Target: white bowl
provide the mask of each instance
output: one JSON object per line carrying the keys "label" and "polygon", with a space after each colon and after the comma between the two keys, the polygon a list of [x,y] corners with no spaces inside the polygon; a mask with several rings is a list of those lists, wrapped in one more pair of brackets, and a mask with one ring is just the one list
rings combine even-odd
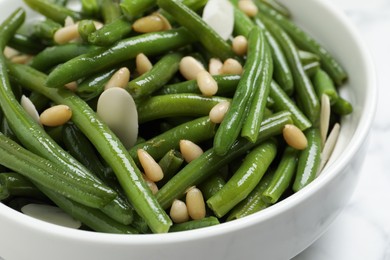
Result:
{"label": "white bowl", "polygon": [[[127,259],[247,259],[288,259],[296,255],[316,240],[334,220],[347,202],[355,186],[364,157],[369,131],[375,113],[376,87],[373,66],[367,51],[356,31],[341,11],[324,0],[281,0],[293,13],[295,21],[317,38],[342,64],[348,72],[350,77],[347,85],[341,89],[343,95],[347,96],[354,106],[354,113],[343,120],[341,134],[335,152],[326,168],[318,178],[304,189],[271,207],[248,217],[227,223],[203,229],[179,233],[148,235],[115,235],[68,229],[31,218],[0,204],[0,256],[7,260],[36,259],[53,259],[62,260],[77,259],[112,260]],[[21,5],[21,0],[0,0],[0,16],[3,20],[15,7]]]}

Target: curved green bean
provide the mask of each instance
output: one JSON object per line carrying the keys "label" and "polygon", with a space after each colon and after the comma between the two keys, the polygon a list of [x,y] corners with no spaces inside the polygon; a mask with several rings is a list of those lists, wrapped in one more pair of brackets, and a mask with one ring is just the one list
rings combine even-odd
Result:
{"label": "curved green bean", "polygon": [[96,31],[92,33],[88,36],[88,42],[91,44],[99,46],[107,46],[111,45],[120,40],[129,34],[132,30],[131,24],[127,19],[123,17],[120,17],[108,24],[105,24],[103,27]]}
{"label": "curved green bean", "polygon": [[220,224],[218,218],[211,216],[210,217],[206,217],[201,219],[188,221],[183,223],[178,224],[174,224],[170,229],[169,232],[176,232],[185,231],[202,228]]}

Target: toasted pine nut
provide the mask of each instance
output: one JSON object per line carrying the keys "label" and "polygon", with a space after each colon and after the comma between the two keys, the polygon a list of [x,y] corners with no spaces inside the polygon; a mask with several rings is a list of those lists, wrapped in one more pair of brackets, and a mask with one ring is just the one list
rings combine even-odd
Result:
{"label": "toasted pine nut", "polygon": [[206,96],[212,96],[216,94],[218,90],[218,84],[210,74],[210,73],[205,70],[198,73],[196,78],[198,86],[202,94]]}
{"label": "toasted pine nut", "polygon": [[226,60],[224,62],[221,70],[222,74],[236,74],[241,75],[243,71],[243,67],[242,66],[237,60],[230,58]]}
{"label": "toasted pine nut", "polygon": [[247,16],[252,17],[256,16],[258,12],[258,9],[256,5],[250,0],[241,0],[238,2],[238,6],[240,10],[244,12]]}
{"label": "toasted pine nut", "polygon": [[159,17],[163,22],[163,30],[168,30],[172,29],[172,27],[170,23],[166,17],[160,13],[157,12],[152,14],[155,15]]}
{"label": "toasted pine nut", "polygon": [[321,105],[320,124],[320,129],[322,144],[324,144],[328,133],[329,127],[330,115],[331,111],[329,95],[323,94],[321,98]]}
{"label": "toasted pine nut", "polygon": [[71,91],[73,91],[73,92],[77,90],[78,86],[78,83],[75,81],[68,83],[65,85],[65,89],[66,88]]}
{"label": "toasted pine nut", "polygon": [[176,223],[181,223],[185,222],[189,220],[189,216],[187,208],[187,205],[182,201],[177,199],[173,201],[170,211],[170,216],[173,222]]}
{"label": "toasted pine nut", "polygon": [[54,41],[58,44],[64,44],[76,39],[78,39],[80,36],[78,29],[78,23],[71,25],[59,29],[55,32],[54,37]]}
{"label": "toasted pine nut", "polygon": [[152,194],[156,194],[158,191],[159,190],[158,187],[155,182],[151,181],[145,174],[142,174],[142,176],[148,186],[152,192]]}
{"label": "toasted pine nut", "polygon": [[109,88],[115,87],[124,88],[126,87],[130,79],[130,72],[128,68],[126,67],[124,67],[120,69],[113,74],[110,79],[106,84],[105,86],[105,90]]}
{"label": "toasted pine nut", "polygon": [[150,15],[138,19],[134,22],[132,27],[134,31],[141,33],[145,33],[161,31],[164,30],[165,26],[164,22],[161,18],[161,17],[154,15]]}
{"label": "toasted pine nut", "polygon": [[40,121],[42,125],[49,126],[53,127],[62,125],[69,121],[70,120],[72,116],[72,112],[70,108],[68,106],[64,105],[58,105],[51,107],[42,112],[40,116]]}
{"label": "toasted pine nut", "polygon": [[335,147],[340,131],[340,124],[338,123],[336,123],[330,133],[323,147],[323,149],[321,153],[321,157],[320,166],[317,174],[320,174],[322,170],[326,164],[330,157]]}
{"label": "toasted pine nut", "polygon": [[180,143],[180,151],[183,157],[187,163],[188,163],[199,157],[199,156],[203,154],[203,151],[201,147],[191,141],[187,140],[181,140]]}
{"label": "toasted pine nut", "polygon": [[245,36],[239,35],[234,38],[232,42],[232,48],[235,53],[240,56],[242,56],[246,54],[247,53],[248,43],[247,39]]}
{"label": "toasted pine nut", "polygon": [[138,74],[141,75],[149,71],[153,68],[153,65],[147,56],[142,53],[141,53],[136,56],[136,66]]}
{"label": "toasted pine nut", "polygon": [[209,62],[209,73],[212,75],[220,75],[221,73],[222,68],[223,64],[220,59],[215,58],[211,58]]}
{"label": "toasted pine nut", "polygon": [[4,55],[7,59],[11,59],[11,58],[16,56],[20,54],[19,51],[16,50],[8,46],[7,45],[4,49],[3,53]]}
{"label": "toasted pine nut", "polygon": [[180,62],[179,67],[180,72],[183,76],[185,78],[188,80],[192,80],[196,79],[198,73],[205,70],[204,66],[197,60],[194,57],[190,56],[186,56],[182,58]]}
{"label": "toasted pine nut", "polygon": [[21,105],[24,109],[37,123],[41,124],[39,118],[39,114],[35,106],[31,100],[27,97],[24,95],[22,95],[21,102],[20,100]]}
{"label": "toasted pine nut", "polygon": [[75,24],[74,20],[71,16],[67,16],[65,19],[64,23],[64,27],[70,26]]}
{"label": "toasted pine nut", "polygon": [[186,191],[186,203],[188,211],[189,216],[193,219],[195,220],[204,218],[206,214],[206,209],[204,199],[202,193],[199,189],[195,187],[192,187]]}
{"label": "toasted pine nut", "polygon": [[17,55],[12,57],[10,60],[12,63],[19,64],[27,64],[33,57],[31,55],[21,54],[22,55]]}
{"label": "toasted pine nut", "polygon": [[222,122],[223,119],[230,106],[230,102],[228,101],[222,101],[216,105],[211,109],[209,115],[211,123],[212,122],[217,124]]}
{"label": "toasted pine nut", "polygon": [[154,182],[160,181],[164,176],[163,172],[160,166],[149,153],[142,149],[138,149],[137,152],[138,158],[144,171],[147,178]]}
{"label": "toasted pine nut", "polygon": [[308,144],[307,139],[303,132],[297,127],[294,125],[290,124],[286,124],[283,130],[283,136],[287,144],[294,148],[298,150],[302,150],[306,148]]}

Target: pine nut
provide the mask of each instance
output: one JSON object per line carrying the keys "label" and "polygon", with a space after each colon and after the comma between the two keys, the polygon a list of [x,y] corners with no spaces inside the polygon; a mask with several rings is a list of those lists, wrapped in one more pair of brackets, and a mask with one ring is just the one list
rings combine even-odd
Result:
{"label": "pine nut", "polygon": [[230,102],[226,101],[222,101],[216,105],[211,109],[209,115],[211,123],[212,122],[217,124],[222,122],[223,119],[230,106]]}
{"label": "pine nut", "polygon": [[126,87],[130,79],[130,72],[128,68],[124,67],[120,69],[113,74],[110,79],[106,84],[105,86],[105,90],[109,88],[115,87],[124,88]]}
{"label": "pine nut", "polygon": [[78,83],[75,81],[68,83],[65,85],[65,89],[66,88],[71,91],[74,92],[76,91],[78,87]]}
{"label": "pine nut", "polygon": [[205,70],[198,73],[196,78],[198,86],[202,94],[206,96],[212,96],[216,94],[218,90],[218,85],[217,83],[211,75],[210,73]]}
{"label": "pine nut", "polygon": [[155,195],[158,191],[159,190],[158,187],[155,182],[151,181],[145,174],[142,174],[142,176],[145,181],[147,185],[150,189],[152,193],[153,194]]}
{"label": "pine nut", "polygon": [[12,63],[19,64],[27,64],[33,57],[31,55],[21,54],[22,55],[17,55],[12,57],[10,60]]}
{"label": "pine nut", "polygon": [[69,121],[70,120],[72,116],[72,112],[70,108],[68,106],[64,105],[56,105],[43,111],[40,116],[40,121],[42,125],[49,126],[53,127],[62,125]]}
{"label": "pine nut", "polygon": [[142,53],[141,53],[136,56],[136,66],[138,74],[141,75],[149,71],[153,68],[153,65],[147,56]]}
{"label": "pine nut", "polygon": [[64,23],[64,27],[70,26],[75,24],[74,20],[71,16],[67,16],[65,19]]}
{"label": "pine nut", "polygon": [[302,150],[306,148],[308,144],[307,139],[303,132],[297,127],[294,125],[290,124],[286,124],[283,130],[283,136],[287,144],[294,148],[298,150]]}
{"label": "pine nut", "polygon": [[192,80],[196,79],[198,73],[205,70],[204,66],[197,60],[194,57],[190,56],[186,56],[181,59],[179,66],[180,74],[181,72],[182,76],[188,80]]}
{"label": "pine nut", "polygon": [[180,151],[183,157],[187,163],[188,163],[194,160],[204,153],[201,147],[191,141],[187,140],[181,140],[179,145],[180,147]]}
{"label": "pine nut", "polygon": [[3,53],[4,55],[7,59],[11,59],[11,58],[20,54],[19,51],[16,50],[8,46],[7,45],[4,49]]}
{"label": "pine nut", "polygon": [[167,18],[160,13],[156,12],[157,13],[152,14],[158,16],[163,22],[163,30],[168,30],[172,29],[172,27],[170,23]]}
{"label": "pine nut", "polygon": [[340,124],[336,123],[330,133],[323,147],[323,149],[321,153],[321,158],[320,165],[318,173],[319,175],[320,173],[328,161],[336,145],[337,141],[340,131]]}
{"label": "pine nut", "polygon": [[222,61],[216,58],[211,58],[209,62],[209,73],[212,75],[220,75],[221,73],[222,68],[223,64]]}
{"label": "pine nut", "polygon": [[64,44],[79,38],[80,36],[78,29],[78,23],[71,25],[59,29],[55,32],[54,37],[54,41],[58,44]]}
{"label": "pine nut", "polygon": [[242,66],[237,60],[230,58],[226,60],[224,62],[221,70],[222,74],[236,74],[241,75],[243,71],[243,67]]}
{"label": "pine nut", "polygon": [[170,216],[173,222],[179,224],[177,223],[182,223],[187,221],[189,220],[189,216],[187,206],[183,201],[179,200],[174,200],[171,207],[170,212]]}
{"label": "pine nut", "polygon": [[240,56],[242,56],[246,54],[247,53],[248,43],[248,42],[245,36],[239,35],[234,38],[232,42],[232,48],[235,53]]}
{"label": "pine nut", "polygon": [[163,172],[160,166],[149,153],[142,149],[138,149],[137,152],[138,158],[142,167],[147,178],[154,182],[160,181],[164,176]]}
{"label": "pine nut", "polygon": [[20,103],[21,103],[21,105],[24,109],[34,120],[36,122],[40,124],[41,124],[39,118],[39,114],[35,106],[31,100],[27,97],[24,95],[22,95]]}
{"label": "pine nut", "polygon": [[322,144],[324,144],[328,133],[329,127],[330,116],[331,112],[330,101],[329,96],[325,94],[323,94],[321,98],[321,104],[320,123],[320,129]]}
{"label": "pine nut", "polygon": [[158,16],[154,15],[151,15],[140,18],[133,23],[133,30],[137,32],[142,33],[156,32],[164,30],[165,26],[164,21]]}
{"label": "pine nut", "polygon": [[246,14],[247,16],[252,17],[256,16],[258,12],[258,9],[256,5],[250,0],[240,0],[238,3],[238,8]]}
{"label": "pine nut", "polygon": [[187,191],[186,196],[186,203],[188,211],[189,216],[194,220],[201,219],[205,217],[206,213],[206,209],[204,199],[202,193],[199,189],[195,187],[192,187]]}

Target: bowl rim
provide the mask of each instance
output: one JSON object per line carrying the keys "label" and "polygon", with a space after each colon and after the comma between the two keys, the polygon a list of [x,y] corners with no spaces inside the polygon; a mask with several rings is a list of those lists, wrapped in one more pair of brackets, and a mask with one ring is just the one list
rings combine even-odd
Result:
{"label": "bowl rim", "polygon": [[[45,222],[25,215],[16,211],[1,203],[0,204],[0,213],[14,222],[19,222],[22,226],[39,231],[41,233],[47,233],[54,237],[62,237],[80,241],[84,241],[97,243],[120,244],[148,245],[157,243],[162,244],[176,242],[182,242],[190,240],[195,240],[224,235],[256,224],[264,221],[292,208],[310,198],[315,192],[323,187],[335,177],[337,172],[341,171],[358,151],[368,135],[373,121],[376,109],[377,89],[374,66],[371,56],[357,30],[348,19],[342,10],[338,9],[335,4],[322,0],[311,0],[323,8],[329,10],[347,29],[351,34],[361,53],[367,73],[367,83],[371,89],[366,96],[361,117],[355,132],[352,138],[344,149],[349,151],[325,168],[324,174],[322,174],[314,181],[299,192],[292,195],[270,207],[246,217],[218,225],[200,229],[181,232],[162,234],[148,234],[134,235],[112,234],[81,230],[76,230]],[[281,2],[288,2],[288,0],[282,0]]]}

